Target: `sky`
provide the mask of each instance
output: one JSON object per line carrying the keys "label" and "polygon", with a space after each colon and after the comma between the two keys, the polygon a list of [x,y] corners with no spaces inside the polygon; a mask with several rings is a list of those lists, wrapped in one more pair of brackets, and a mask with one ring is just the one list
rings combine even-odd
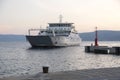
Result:
{"label": "sky", "polygon": [[77,31],[81,33],[84,32],[89,32],[94,31],[96,26],[98,27],[98,30],[120,30],[120,0],[0,0],[0,34],[27,34],[28,29],[33,28],[47,28],[45,27],[49,25],[47,23],[59,22],[59,15],[62,15],[63,17],[62,23],[63,22],[70,22],[74,23],[74,25]]}

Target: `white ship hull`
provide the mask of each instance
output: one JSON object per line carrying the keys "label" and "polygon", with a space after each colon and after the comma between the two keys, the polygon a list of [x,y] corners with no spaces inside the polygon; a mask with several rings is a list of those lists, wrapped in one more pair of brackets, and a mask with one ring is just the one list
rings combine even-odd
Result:
{"label": "white ship hull", "polygon": [[59,47],[60,47],[64,46],[62,47],[67,46],[71,46],[80,45],[81,39],[80,41],[80,37],[76,34],[75,35],[67,36],[26,36],[27,40],[29,41],[33,48],[34,47],[56,47],[54,46]]}

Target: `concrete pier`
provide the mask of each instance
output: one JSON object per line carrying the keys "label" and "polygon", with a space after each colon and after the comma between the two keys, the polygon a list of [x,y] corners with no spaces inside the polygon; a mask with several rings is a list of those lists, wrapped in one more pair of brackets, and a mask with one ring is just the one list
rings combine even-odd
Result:
{"label": "concrete pier", "polygon": [[105,54],[109,54],[120,55],[120,47],[115,47],[101,46],[85,46],[85,52],[88,53],[94,53],[98,54],[96,53]]}

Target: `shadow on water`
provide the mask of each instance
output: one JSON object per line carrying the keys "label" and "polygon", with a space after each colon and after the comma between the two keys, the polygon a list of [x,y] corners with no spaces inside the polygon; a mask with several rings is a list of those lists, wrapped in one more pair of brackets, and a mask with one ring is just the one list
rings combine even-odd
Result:
{"label": "shadow on water", "polygon": [[57,49],[66,48],[64,47],[29,47],[28,50],[46,50]]}

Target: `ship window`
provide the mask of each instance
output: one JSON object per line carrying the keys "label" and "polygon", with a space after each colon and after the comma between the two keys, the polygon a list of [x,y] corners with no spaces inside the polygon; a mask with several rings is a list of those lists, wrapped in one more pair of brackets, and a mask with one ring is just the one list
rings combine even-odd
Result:
{"label": "ship window", "polygon": [[69,24],[66,25],[69,27]]}
{"label": "ship window", "polygon": [[68,25],[69,24],[66,24],[66,28]]}
{"label": "ship window", "polygon": [[68,25],[71,26],[71,24]]}
{"label": "ship window", "polygon": [[67,24],[67,28],[69,25],[70,24]]}
{"label": "ship window", "polygon": [[66,24],[66,28],[68,25],[69,24]]}
{"label": "ship window", "polygon": [[52,27],[56,26],[54,24],[50,24],[51,28]]}

